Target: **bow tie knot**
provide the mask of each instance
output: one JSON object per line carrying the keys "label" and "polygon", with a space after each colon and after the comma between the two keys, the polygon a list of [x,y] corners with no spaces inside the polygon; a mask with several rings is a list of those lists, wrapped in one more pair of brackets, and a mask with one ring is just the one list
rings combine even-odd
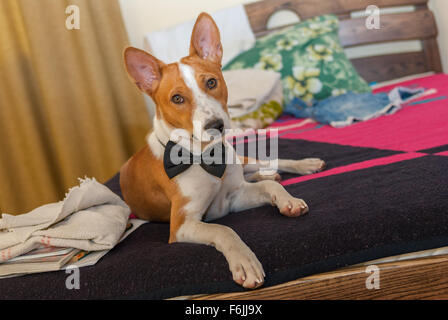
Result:
{"label": "bow tie knot", "polygon": [[225,162],[226,158],[225,148],[224,144],[216,144],[206,149],[199,155],[195,155],[185,148],[178,144],[169,140],[165,147],[164,158],[164,168],[167,175],[171,179],[188,169],[192,164],[199,164],[206,172],[219,178],[223,176],[226,166]]}

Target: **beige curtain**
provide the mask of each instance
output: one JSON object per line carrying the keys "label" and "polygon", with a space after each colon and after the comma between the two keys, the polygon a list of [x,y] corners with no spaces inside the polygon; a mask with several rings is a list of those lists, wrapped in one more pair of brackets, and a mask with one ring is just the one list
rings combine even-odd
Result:
{"label": "beige curtain", "polygon": [[[77,177],[92,176],[102,183],[112,176],[129,157],[144,144],[144,138],[150,127],[150,120],[141,95],[127,78],[122,61],[122,51],[128,42],[117,0],[0,0],[0,212],[20,213],[46,203],[61,200],[68,188],[77,183]],[[70,30],[66,29],[66,8],[70,5],[77,5],[80,10],[80,30]]]}

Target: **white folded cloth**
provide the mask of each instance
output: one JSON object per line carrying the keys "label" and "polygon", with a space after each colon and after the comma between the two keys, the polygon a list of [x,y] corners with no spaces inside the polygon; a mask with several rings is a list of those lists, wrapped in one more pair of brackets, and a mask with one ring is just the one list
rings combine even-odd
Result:
{"label": "white folded cloth", "polygon": [[240,117],[248,114],[258,109],[262,104],[272,100],[278,101],[281,104],[283,96],[281,77],[280,73],[268,70],[252,69],[239,69],[235,70],[223,71],[223,76],[225,80],[228,91],[228,109],[231,118]]}
{"label": "white folded cloth", "polygon": [[28,252],[43,245],[59,247],[71,247],[89,251],[112,249],[117,243],[125,230],[130,212],[129,207],[116,194],[93,178],[80,179],[80,185],[70,189],[63,201],[44,205],[33,210],[28,213],[15,216],[7,214],[2,215],[0,221],[0,263]]}
{"label": "white folded cloth", "polygon": [[[217,25],[220,30],[221,40],[223,48],[223,57],[222,64],[225,65],[237,55],[253,46],[255,42],[255,37],[251,29],[249,21],[243,5],[221,10],[211,14]],[[166,63],[176,62],[184,56],[188,55],[191,35],[195,21],[193,20],[174,27],[158,31],[152,32],[145,36],[145,49],[160,60]]]}

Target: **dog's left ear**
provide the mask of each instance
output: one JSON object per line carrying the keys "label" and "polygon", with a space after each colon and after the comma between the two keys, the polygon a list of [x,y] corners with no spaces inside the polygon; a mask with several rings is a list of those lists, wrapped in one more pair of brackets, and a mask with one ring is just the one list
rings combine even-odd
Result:
{"label": "dog's left ear", "polygon": [[219,30],[212,17],[208,14],[203,12],[198,17],[194,26],[191,39],[190,48],[190,55],[196,54],[203,59],[211,61],[215,63],[221,64],[222,56],[223,52],[221,43]]}

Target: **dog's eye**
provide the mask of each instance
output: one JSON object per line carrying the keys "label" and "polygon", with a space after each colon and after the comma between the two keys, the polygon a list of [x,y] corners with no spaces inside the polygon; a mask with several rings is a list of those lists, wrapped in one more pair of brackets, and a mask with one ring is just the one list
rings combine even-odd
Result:
{"label": "dog's eye", "polygon": [[182,104],[184,102],[184,98],[181,95],[177,94],[175,95],[173,95],[171,99],[172,102],[176,104]]}
{"label": "dog's eye", "polygon": [[214,78],[212,78],[208,80],[206,84],[208,89],[214,89],[217,85],[217,80]]}

